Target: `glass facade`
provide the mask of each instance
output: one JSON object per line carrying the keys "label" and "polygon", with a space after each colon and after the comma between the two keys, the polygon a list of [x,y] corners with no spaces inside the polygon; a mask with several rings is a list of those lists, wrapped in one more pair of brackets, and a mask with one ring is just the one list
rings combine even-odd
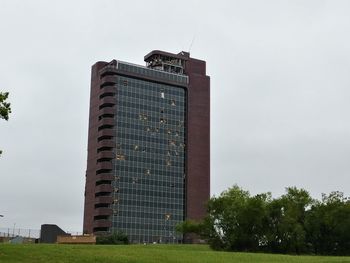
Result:
{"label": "glass facade", "polygon": [[[116,136],[116,157],[113,162],[115,179],[113,183],[113,214],[112,218],[113,230],[120,230],[127,234],[131,242],[150,242],[177,243],[182,237],[175,232],[175,225],[184,220],[185,186],[185,165],[186,143],[185,139],[186,103],[186,91],[182,88],[118,75],[118,81],[116,87],[116,105],[115,120],[116,126],[115,130]],[[185,81],[188,76],[178,76],[183,77]]]}

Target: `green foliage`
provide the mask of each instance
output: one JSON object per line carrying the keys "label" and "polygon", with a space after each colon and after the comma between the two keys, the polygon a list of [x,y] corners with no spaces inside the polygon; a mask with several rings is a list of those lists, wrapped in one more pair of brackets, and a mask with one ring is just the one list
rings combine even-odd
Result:
{"label": "green foliage", "polygon": [[[11,110],[10,103],[9,103],[6,101],[8,98],[9,93],[7,92],[0,92],[0,119],[3,119],[8,120],[9,116],[9,113],[11,113]],[[0,150],[0,157],[2,153],[2,150]]]}
{"label": "green foliage", "polygon": [[129,244],[128,236],[122,232],[120,231],[116,231],[109,235],[98,236],[96,239],[96,244],[101,244],[116,245]]}
{"label": "green foliage", "polygon": [[218,250],[241,251],[257,252],[262,251],[276,253],[303,254],[307,253],[339,255],[350,255],[350,201],[339,192],[333,192],[328,196],[324,195],[322,201],[313,200],[306,190],[294,187],[286,188],[286,193],[278,198],[272,199],[270,192],[253,196],[236,185],[216,197],[211,198],[208,204],[208,214],[202,223],[198,223],[201,227],[200,235],[207,240],[211,247]]}
{"label": "green foliage", "polygon": [[204,226],[203,225],[201,222],[197,222],[192,220],[186,220],[176,225],[176,227],[175,227],[177,232],[183,234],[201,234]]}
{"label": "green foliage", "polygon": [[11,113],[11,104],[6,101],[8,98],[9,93],[7,92],[0,92],[0,119],[3,119],[8,120],[9,117],[9,113]]}
{"label": "green foliage", "polygon": [[316,254],[343,255],[350,255],[350,201],[340,192],[333,192],[328,195],[323,195],[322,202],[318,202],[313,205],[306,220],[306,227],[309,234],[308,237],[308,241],[313,244],[313,252]]}
{"label": "green foliage", "polygon": [[269,222],[267,232],[267,247],[269,251],[283,253],[294,253],[298,254],[307,252],[306,233],[304,224],[306,213],[306,209],[311,205],[313,201],[308,192],[302,189],[293,188],[286,188],[286,194],[277,199],[271,201],[268,205],[268,220]]}
{"label": "green foliage", "polygon": [[212,251],[208,246],[204,245],[122,245],[118,246],[102,245],[68,245],[46,244],[34,244],[24,245],[0,244],[0,262],[13,263],[86,263],[90,262],[99,263],[126,263],[152,263],[156,262],[175,263],[218,263],[229,263],[233,262],[246,263],[258,262],[261,263],[278,263],[282,262],[295,263],[341,263],[350,262],[350,257],[301,256],[289,256],[277,254],[245,253],[232,253]]}
{"label": "green foliage", "polygon": [[259,249],[260,243],[265,241],[264,231],[267,222],[266,217],[267,210],[266,203],[271,198],[271,194],[264,194],[251,197],[250,196],[249,192],[243,190],[237,186],[234,186],[221,194],[219,197],[215,197],[210,200],[208,204],[208,215],[206,219],[206,225],[210,227],[207,230],[207,239],[209,243],[213,248],[237,251],[255,251]]}

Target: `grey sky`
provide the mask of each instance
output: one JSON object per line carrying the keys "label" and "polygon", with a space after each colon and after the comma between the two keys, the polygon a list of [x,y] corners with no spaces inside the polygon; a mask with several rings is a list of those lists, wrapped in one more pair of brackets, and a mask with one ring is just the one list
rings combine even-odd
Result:
{"label": "grey sky", "polygon": [[143,56],[154,48],[172,52],[187,51],[194,37],[190,56],[207,60],[207,74],[211,76],[211,193],[216,195],[236,183],[254,194],[269,191],[275,196],[282,194],[287,186],[303,187],[318,199],[321,193],[339,190],[350,195],[350,123],[349,119],[350,79],[350,1],[202,1],[36,1],[0,0],[0,90],[9,92],[13,111],[8,122],[0,121],[0,148],[5,151],[0,160],[0,213],[6,216],[0,219],[0,227],[7,227],[40,228],[41,223],[56,223],[66,230],[82,231],[83,199],[85,179],[90,75],[90,66],[98,60],[110,61],[114,58],[144,65]]}

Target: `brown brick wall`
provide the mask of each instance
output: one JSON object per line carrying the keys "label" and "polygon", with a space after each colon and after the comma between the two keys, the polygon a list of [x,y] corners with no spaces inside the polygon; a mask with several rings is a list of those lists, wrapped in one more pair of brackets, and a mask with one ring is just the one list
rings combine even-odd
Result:
{"label": "brown brick wall", "polygon": [[89,121],[87,163],[85,194],[84,214],[83,229],[84,233],[93,233],[93,222],[94,210],[95,192],[96,173],[97,151],[97,139],[98,131],[97,127],[98,123],[99,99],[98,95],[100,88],[99,70],[107,64],[106,62],[97,62],[92,66],[91,81],[90,100]]}
{"label": "brown brick wall", "polygon": [[185,73],[189,76],[188,99],[188,106],[187,153],[187,200],[186,215],[187,219],[191,219],[198,220],[203,218],[206,213],[205,205],[209,198],[210,194],[210,81],[209,77],[205,75],[205,62],[194,59],[189,59],[186,63]]}

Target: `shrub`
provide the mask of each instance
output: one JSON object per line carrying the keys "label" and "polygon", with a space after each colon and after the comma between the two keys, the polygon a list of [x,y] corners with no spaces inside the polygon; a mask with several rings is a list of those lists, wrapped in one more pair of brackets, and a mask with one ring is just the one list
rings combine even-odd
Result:
{"label": "shrub", "polygon": [[116,245],[129,244],[128,236],[122,232],[120,231],[116,231],[111,234],[107,235],[99,236],[96,238],[96,244],[107,244]]}

